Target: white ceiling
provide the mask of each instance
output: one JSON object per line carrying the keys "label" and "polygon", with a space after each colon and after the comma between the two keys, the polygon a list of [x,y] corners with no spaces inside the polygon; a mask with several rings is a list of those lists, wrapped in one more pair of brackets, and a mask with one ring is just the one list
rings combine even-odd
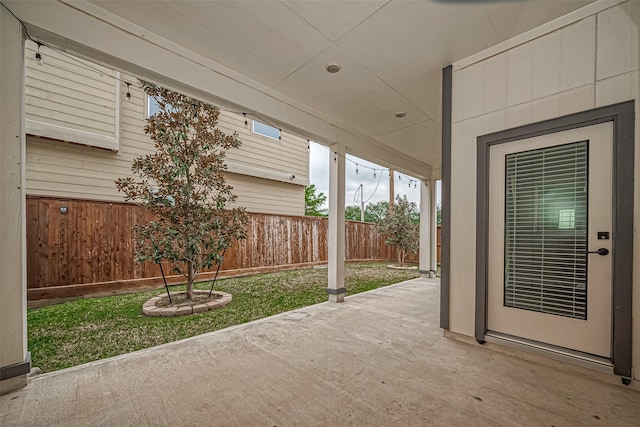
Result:
{"label": "white ceiling", "polygon": [[[592,1],[444,1],[363,0],[345,1],[113,1],[89,0],[95,5],[114,15],[243,75],[323,115],[334,125],[366,136],[423,163],[440,168],[441,69],[449,64],[586,5]],[[325,66],[330,63],[341,64],[342,70],[336,74],[326,73]],[[394,116],[399,110],[408,114],[400,119]]]}

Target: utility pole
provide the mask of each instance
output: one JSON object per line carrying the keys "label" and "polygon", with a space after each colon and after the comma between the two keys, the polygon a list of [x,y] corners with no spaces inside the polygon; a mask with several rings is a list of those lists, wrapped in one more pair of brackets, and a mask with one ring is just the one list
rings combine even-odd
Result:
{"label": "utility pole", "polygon": [[388,211],[390,215],[393,211],[393,207],[395,195],[394,186],[394,171],[393,169],[389,169],[389,206]]}
{"label": "utility pole", "polygon": [[364,222],[365,214],[364,207],[363,188],[363,184],[360,184],[360,190],[361,208],[361,222]]}

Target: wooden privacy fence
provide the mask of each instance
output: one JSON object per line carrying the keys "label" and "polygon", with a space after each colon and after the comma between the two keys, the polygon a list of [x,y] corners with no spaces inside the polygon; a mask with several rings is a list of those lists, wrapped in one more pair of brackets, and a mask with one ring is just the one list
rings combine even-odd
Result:
{"label": "wooden privacy fence", "polygon": [[[155,288],[162,284],[160,268],[152,262],[138,263],[134,261],[134,225],[147,221],[150,217],[146,210],[134,204],[38,197],[29,196],[27,200],[27,290],[28,300],[114,294],[125,291]],[[327,241],[328,222],[326,218],[285,216],[250,213],[247,239],[237,243],[227,251],[219,277],[226,277],[310,266],[326,262],[328,246]],[[384,238],[377,233],[373,224],[348,221],[346,227],[346,260],[387,260],[395,258],[395,250],[384,244]],[[181,283],[184,279],[180,276],[170,276],[169,283]],[[199,277],[204,280],[211,278],[214,273],[204,273]],[[167,264],[165,274],[171,274]],[[409,260],[418,260],[416,255]]]}

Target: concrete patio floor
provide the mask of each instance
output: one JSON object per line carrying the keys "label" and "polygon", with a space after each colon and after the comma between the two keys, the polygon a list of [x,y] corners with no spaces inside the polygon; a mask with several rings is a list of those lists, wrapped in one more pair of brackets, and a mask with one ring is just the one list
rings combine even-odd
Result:
{"label": "concrete patio floor", "polygon": [[131,426],[211,425],[216,426],[333,426],[352,425],[375,426],[471,425],[476,426],[519,425],[640,425],[640,392],[624,386],[504,354],[483,347],[445,338],[438,326],[439,284],[436,280],[418,279],[350,297],[342,304],[325,303],[185,340],[85,365],[35,377],[25,389],[0,397],[0,426]]}

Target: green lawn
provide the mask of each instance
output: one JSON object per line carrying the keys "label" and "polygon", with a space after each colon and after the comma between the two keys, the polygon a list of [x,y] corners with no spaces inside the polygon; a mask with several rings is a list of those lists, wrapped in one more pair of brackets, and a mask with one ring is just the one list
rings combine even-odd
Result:
{"label": "green lawn", "polygon": [[[142,315],[141,306],[148,299],[163,292],[159,290],[118,296],[80,300],[57,305],[29,310],[27,315],[28,323],[28,345],[32,355],[33,365],[45,372],[56,370],[166,343],[262,318],[298,308],[326,301],[327,269],[307,269],[222,280],[216,284],[216,289],[233,294],[233,301],[224,308],[199,314],[174,318],[150,317]],[[418,277],[418,271],[387,270],[384,264],[372,263],[347,264],[345,285],[350,295]],[[196,288],[208,289],[210,282],[202,282]]]}

